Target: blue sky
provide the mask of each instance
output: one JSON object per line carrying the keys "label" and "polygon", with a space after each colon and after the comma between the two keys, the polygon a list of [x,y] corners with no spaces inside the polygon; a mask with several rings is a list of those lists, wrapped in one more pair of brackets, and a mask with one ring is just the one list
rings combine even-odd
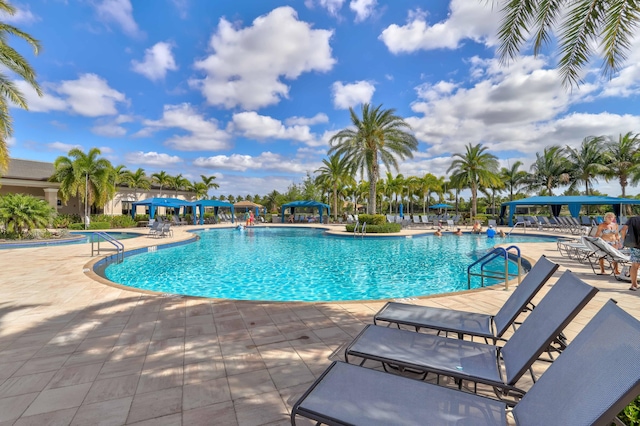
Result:
{"label": "blue sky", "polygon": [[[599,75],[599,59],[587,72],[584,85],[570,92],[563,89],[554,68],[555,58],[549,52],[534,59],[527,50],[507,67],[501,65],[496,55],[499,12],[487,1],[461,0],[428,2],[409,0],[247,0],[225,1],[185,0],[35,0],[12,3],[19,9],[15,16],[3,18],[41,40],[43,51],[36,57],[22,41],[13,42],[34,67],[46,96],[39,99],[27,85],[20,83],[31,110],[12,109],[15,133],[9,144],[13,158],[49,161],[77,146],[85,150],[98,146],[107,158],[132,170],[142,167],[149,174],[160,170],[198,180],[201,174],[216,175],[221,188],[212,194],[265,194],[273,189],[284,190],[321,166],[332,134],[350,124],[348,109],[366,102],[394,109],[411,124],[420,143],[414,158],[401,163],[399,172],[406,175],[445,175],[453,152],[463,152],[466,143],[484,143],[505,167],[520,159],[528,169],[536,153],[551,144],[578,146],[586,135],[616,135],[630,131],[639,132],[640,50],[635,42],[626,65],[609,81]],[[601,181],[597,188],[612,195],[620,194],[617,183]]]}

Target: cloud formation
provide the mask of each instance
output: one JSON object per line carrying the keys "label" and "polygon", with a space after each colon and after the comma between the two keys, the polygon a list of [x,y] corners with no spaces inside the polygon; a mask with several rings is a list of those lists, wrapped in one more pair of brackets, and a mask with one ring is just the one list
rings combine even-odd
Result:
{"label": "cloud formation", "polygon": [[12,5],[17,9],[13,15],[4,12],[0,12],[0,21],[10,24],[15,24],[28,25],[37,22],[42,19],[36,15],[32,13],[28,5],[23,5],[16,4]]}
{"label": "cloud formation", "polygon": [[350,9],[355,12],[356,16],[355,21],[360,22],[365,20],[372,15],[375,10],[377,4],[377,0],[352,0],[349,5]]}
{"label": "cloud formation", "polygon": [[174,71],[178,69],[172,51],[172,44],[165,42],[159,42],[150,48],[145,50],[144,59],[141,61],[132,60],[132,70],[137,73],[141,74],[152,81],[161,80],[165,78],[167,71]]}
{"label": "cloud formation", "polygon": [[216,33],[211,37],[210,46],[214,53],[202,60],[195,62],[194,67],[207,75],[204,79],[190,79],[190,86],[199,89],[209,104],[230,108],[239,107],[249,110],[254,110],[277,103],[288,96],[289,86],[282,81],[283,78],[293,80],[299,77],[302,73],[314,71],[325,72],[333,67],[335,60],[332,56],[329,41],[333,32],[326,30],[312,29],[310,24],[299,20],[294,9],[288,6],[278,8],[265,15],[256,18],[250,27],[238,29],[223,17],[220,21]]}
{"label": "cloud formation", "polygon": [[354,83],[344,84],[340,81],[333,83],[332,88],[333,102],[336,109],[347,109],[363,103],[369,103],[375,91],[375,87],[373,83],[366,81],[358,81]]}
{"label": "cloud formation", "polygon": [[295,158],[289,156],[285,156],[266,151],[257,156],[246,155],[238,154],[213,156],[209,157],[200,157],[194,160],[194,165],[200,167],[215,170],[227,170],[231,171],[244,172],[248,170],[258,170],[280,172],[295,174],[303,174],[307,172],[311,172],[319,167],[321,163],[308,163],[304,164]]}
{"label": "cloud formation", "polygon": [[179,157],[170,155],[165,153],[136,151],[125,154],[125,160],[136,165],[144,165],[161,167],[173,165],[184,161]]}
{"label": "cloud formation", "polygon": [[125,34],[132,37],[140,37],[144,34],[139,30],[138,26],[133,17],[133,9],[130,0],[103,0],[96,3],[94,3],[98,17],[102,21],[106,23],[114,23],[120,27]]}

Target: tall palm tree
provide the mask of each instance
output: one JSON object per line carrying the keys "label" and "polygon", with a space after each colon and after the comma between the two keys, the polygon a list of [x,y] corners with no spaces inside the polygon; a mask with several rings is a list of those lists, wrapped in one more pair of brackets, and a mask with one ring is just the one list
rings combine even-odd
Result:
{"label": "tall palm tree", "polygon": [[430,173],[426,173],[420,180],[420,190],[422,195],[423,203],[423,214],[427,214],[428,209],[429,205],[429,200],[431,193],[438,190],[440,183],[437,177]]}
{"label": "tall palm tree", "polygon": [[330,142],[331,146],[328,155],[336,154],[341,157],[345,157],[354,170],[366,171],[370,186],[369,193],[368,214],[376,214],[377,194],[376,187],[380,171],[380,163],[384,164],[388,170],[392,168],[398,170],[398,158],[402,160],[413,157],[412,151],[417,150],[418,142],[414,135],[410,133],[411,128],[402,118],[396,115],[394,109],[383,110],[382,105],[372,108],[367,102],[362,105],[362,117],[358,117],[352,107],[349,111],[352,123],[356,129],[347,128],[340,131],[331,138]]}
{"label": "tall palm tree", "polygon": [[121,184],[126,182],[129,172],[124,165],[119,165],[111,168],[111,174],[109,192],[109,198],[111,198],[111,213],[113,216],[114,208],[115,196],[117,192],[117,187]]}
{"label": "tall palm tree", "polygon": [[167,187],[170,186],[172,177],[164,171],[160,171],[160,172],[153,173],[151,176],[151,181],[158,184],[160,188],[159,191],[159,197],[162,197],[162,191],[163,187]]}
{"label": "tall palm tree", "polygon": [[189,190],[194,193],[197,200],[204,199],[206,199],[208,193],[208,189],[207,185],[203,182],[198,182],[194,181],[189,185]]}
{"label": "tall palm tree", "polygon": [[414,201],[414,196],[417,194],[420,187],[420,182],[418,177],[414,176],[408,176],[404,181],[405,191],[407,198],[408,205],[407,206],[407,213],[412,213],[413,209],[412,208],[412,201]]}
{"label": "tall palm tree", "polygon": [[87,154],[78,148],[74,148],[68,152],[68,157],[60,156],[54,162],[54,171],[53,180],[61,183],[60,191],[62,200],[66,202],[71,196],[81,196],[83,200],[85,217],[89,215],[89,205],[105,205],[108,196],[112,166],[107,159],[99,157],[102,152],[97,148],[91,148]]}
{"label": "tall palm tree", "polygon": [[346,157],[341,157],[335,154],[328,157],[330,159],[322,159],[323,165],[314,172],[319,174],[316,179],[317,184],[331,189],[333,196],[333,210],[334,221],[337,221],[338,211],[338,189],[355,182],[352,176],[352,169]]}
{"label": "tall palm tree", "polygon": [[605,165],[607,169],[604,176],[608,179],[616,177],[620,184],[622,197],[626,197],[626,188],[629,182],[629,177],[634,177],[638,175],[640,171],[638,164],[640,153],[640,134],[633,134],[633,132],[629,132],[624,135],[620,134],[617,141],[610,140],[606,143],[605,156]]}
{"label": "tall palm tree", "polygon": [[402,194],[404,183],[404,176],[401,174],[396,175],[395,177],[389,172],[387,172],[386,175],[387,176],[385,188],[385,194],[389,197],[390,201],[390,212],[391,210],[391,197],[394,196],[393,202],[396,208],[395,212],[399,214],[398,195]]}
{"label": "tall palm tree", "polygon": [[178,191],[185,189],[190,183],[190,181],[185,178],[184,178],[182,174],[177,174],[179,175],[173,176],[171,177],[169,186],[173,189],[175,190],[175,196],[177,199],[178,195]]}
{"label": "tall palm tree", "polygon": [[492,154],[486,152],[488,148],[484,147],[480,144],[475,145],[467,144],[465,154],[457,153],[453,154],[454,159],[451,164],[447,172],[453,172],[452,178],[458,179],[468,185],[471,191],[472,202],[471,211],[471,218],[477,217],[477,204],[478,188],[481,186],[488,187],[499,184],[498,169],[498,159]]}
{"label": "tall palm tree", "polygon": [[498,51],[503,61],[517,57],[530,34],[534,41],[534,54],[538,55],[543,47],[552,41],[551,32],[558,34],[557,45],[560,52],[559,69],[564,85],[574,86],[581,81],[581,71],[591,60],[594,53],[594,41],[598,42],[603,57],[602,72],[610,78],[625,60],[631,46],[640,17],[640,8],[635,0],[619,0],[615,1],[603,0],[510,0],[501,2],[503,17],[498,34],[501,44]]}
{"label": "tall palm tree", "polygon": [[521,187],[525,186],[529,179],[529,174],[525,171],[519,168],[524,164],[520,161],[516,161],[515,163],[508,168],[504,167],[500,169],[500,179],[504,184],[504,186],[509,192],[510,201],[514,201],[513,200],[514,191],[518,191]]}
{"label": "tall palm tree", "polygon": [[281,195],[278,191],[275,190],[265,196],[265,202],[269,207],[270,211],[276,211]]}
{"label": "tall palm tree", "polygon": [[[15,27],[0,21],[0,63],[3,67],[19,76],[31,86],[39,96],[43,96],[36,79],[36,74],[26,59],[8,44],[9,35],[24,39],[33,49],[35,54],[39,54],[40,46],[39,41]],[[9,160],[8,139],[13,135],[13,124],[9,109],[10,103],[28,111],[28,106],[25,98],[13,82],[11,77],[3,70],[0,74],[0,174],[7,170]],[[0,0],[0,11],[12,17],[18,11],[6,0]]]}
{"label": "tall palm tree", "polygon": [[585,138],[578,149],[567,146],[565,150],[570,167],[569,171],[572,181],[569,189],[573,190],[579,183],[585,183],[585,196],[590,194],[589,188],[597,181],[597,177],[605,174],[607,170],[603,153],[603,149],[605,138],[601,136],[590,136]]}
{"label": "tall palm tree", "polygon": [[553,146],[545,147],[542,154],[536,152],[536,161],[530,166],[531,174],[528,182],[531,189],[540,191],[540,195],[546,194],[553,197],[553,189],[562,184],[566,184],[570,181],[568,161],[564,155],[563,149],[560,146],[554,145]]}
{"label": "tall palm tree", "polygon": [[129,187],[134,189],[134,195],[136,202],[138,199],[138,189],[149,190],[151,185],[151,183],[147,177],[145,172],[143,168],[139,168],[134,172],[130,172],[128,173],[126,181]]}

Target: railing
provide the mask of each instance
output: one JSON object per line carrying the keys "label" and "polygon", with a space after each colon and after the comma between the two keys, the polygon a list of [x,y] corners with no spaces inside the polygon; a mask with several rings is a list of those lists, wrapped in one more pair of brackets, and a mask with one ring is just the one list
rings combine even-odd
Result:
{"label": "railing", "polygon": [[358,233],[358,227],[360,224],[359,220],[358,222],[357,220],[354,229],[354,238],[358,236],[359,234],[362,238],[366,233],[366,222],[363,222],[361,227],[360,229],[360,233]]}
{"label": "railing", "polygon": [[[468,266],[467,270],[468,280],[468,289],[471,289],[471,276],[479,276],[481,279],[481,286],[485,287],[485,278],[504,280],[505,290],[508,290],[509,284],[509,280],[515,277],[518,279],[518,285],[521,281],[521,274],[522,270],[521,253],[519,247],[513,245],[506,248],[498,247],[493,249]],[[504,258],[504,270],[485,270],[485,268],[490,262],[499,257]],[[509,250],[515,249],[518,269],[516,274],[510,273],[509,270]],[[480,272],[472,272],[472,268],[477,265],[480,265]]]}
{"label": "railing", "polygon": [[[106,251],[116,251],[116,261],[121,262],[124,258],[124,246],[121,242],[110,235],[104,232],[96,232],[91,235],[91,256],[94,256],[96,254],[100,254],[101,250]],[[115,248],[101,248],[100,243],[101,239],[107,242]]]}

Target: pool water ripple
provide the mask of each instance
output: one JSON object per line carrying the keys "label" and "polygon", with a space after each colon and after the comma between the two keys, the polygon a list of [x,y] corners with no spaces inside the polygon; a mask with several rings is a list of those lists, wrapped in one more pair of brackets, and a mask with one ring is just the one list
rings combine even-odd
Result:
{"label": "pool water ripple", "polygon": [[[299,301],[329,301],[370,300],[411,297],[451,292],[467,289],[466,267],[480,255],[496,244],[542,240],[535,237],[511,237],[507,240],[468,235],[460,237],[446,234],[441,238],[430,236],[415,238],[371,238],[333,237],[318,229],[261,227],[246,230],[226,229],[199,231],[200,240],[194,243],[127,257],[123,263],[109,265],[105,270],[106,277],[119,284],[166,293],[241,300]],[[499,260],[495,267],[504,267]]]}

